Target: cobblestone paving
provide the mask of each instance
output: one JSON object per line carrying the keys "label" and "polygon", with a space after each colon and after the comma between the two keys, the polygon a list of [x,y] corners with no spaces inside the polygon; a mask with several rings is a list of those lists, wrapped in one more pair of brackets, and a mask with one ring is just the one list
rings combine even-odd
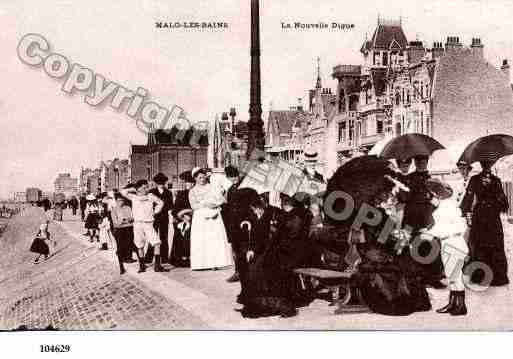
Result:
{"label": "cobblestone paving", "polygon": [[[105,260],[97,248],[87,246],[72,238],[58,225],[51,224],[50,230],[57,242],[56,254],[38,265],[32,263],[34,255],[27,251],[38,224],[42,219],[40,210],[33,208],[27,214],[30,219],[22,217],[13,220],[1,243],[11,249],[10,253],[3,252],[0,256],[3,263],[0,279],[0,329],[9,330],[24,325],[30,328],[45,328],[49,326],[60,329],[168,329],[207,328],[206,323],[166,298],[148,288],[135,278],[127,275],[121,277],[113,263]],[[17,244],[9,243],[12,235],[19,235]],[[23,225],[26,228],[15,228]]]}

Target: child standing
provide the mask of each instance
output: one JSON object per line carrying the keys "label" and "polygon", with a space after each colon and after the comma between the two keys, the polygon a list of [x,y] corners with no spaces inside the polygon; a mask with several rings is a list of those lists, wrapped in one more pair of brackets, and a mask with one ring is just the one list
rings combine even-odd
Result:
{"label": "child standing", "polygon": [[38,263],[41,255],[44,255],[44,260],[48,259],[50,253],[50,249],[48,244],[50,241],[50,236],[47,224],[43,223],[40,227],[38,232],[30,248],[30,251],[38,254],[34,261],[34,265]]}
{"label": "child standing", "polygon": [[98,204],[94,195],[89,195],[85,198],[87,199],[86,211],[85,209],[86,216],[85,227],[90,238],[89,242],[93,242],[95,237],[96,237],[99,242],[98,235],[98,227],[100,219],[99,214],[99,208]]}
{"label": "child standing", "polygon": [[108,248],[108,243],[111,238],[112,234],[111,233],[111,225],[109,217],[109,214],[105,205],[100,215],[99,232],[100,251],[101,250],[107,250]]}

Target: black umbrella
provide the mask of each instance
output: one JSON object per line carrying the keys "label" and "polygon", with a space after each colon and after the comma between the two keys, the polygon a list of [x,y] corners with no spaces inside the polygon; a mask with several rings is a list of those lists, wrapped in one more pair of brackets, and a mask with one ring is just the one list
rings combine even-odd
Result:
{"label": "black umbrella", "polygon": [[[380,157],[367,155],[352,159],[340,167],[331,178],[328,182],[325,200],[333,193],[338,192],[350,197],[355,209],[353,214],[356,214],[363,203],[373,205],[375,199],[379,194],[390,191],[396,184],[392,179],[398,177],[398,172],[393,168],[388,160]],[[340,202],[333,204],[334,213],[343,211],[346,204],[344,199]],[[353,217],[350,217],[343,225],[351,225]],[[335,220],[334,223],[343,224]]]}
{"label": "black umbrella", "polygon": [[490,135],[479,138],[467,146],[460,157],[458,162],[463,161],[470,164],[480,161],[496,161],[505,156],[513,154],[513,136],[502,134],[493,134],[495,135]]}
{"label": "black umbrella", "polygon": [[389,159],[406,160],[413,157],[422,155],[427,156],[431,156],[434,151],[446,148],[433,138],[426,135],[415,133],[398,136],[390,141],[383,149],[380,155],[381,157]]}

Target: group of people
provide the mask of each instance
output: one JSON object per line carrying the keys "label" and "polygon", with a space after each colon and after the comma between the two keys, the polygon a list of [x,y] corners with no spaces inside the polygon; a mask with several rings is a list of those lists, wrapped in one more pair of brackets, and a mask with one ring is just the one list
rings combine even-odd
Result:
{"label": "group of people", "polygon": [[[364,173],[357,182],[347,177],[350,170],[343,165],[327,183],[316,171],[304,171],[309,181],[324,183],[326,192],[306,196],[299,193],[294,196],[279,194],[279,206],[270,200],[271,192],[260,193],[251,188],[241,188],[243,177],[236,167],[225,167],[225,178],[229,181],[223,186],[211,180],[211,171],[197,167],[190,171],[190,179],[186,189],[177,192],[175,200],[167,184],[168,178],[160,172],[153,178],[154,188],[145,180],[140,180],[120,190],[95,196],[82,196],[78,202],[90,241],[100,243],[100,249],[107,249],[108,243],[115,243],[120,273],[125,273],[124,263],[136,262],[131,256],[136,253],[140,272],[145,272],[147,263],[153,259],[155,272],[169,271],[162,263],[189,267],[193,270],[219,269],[234,264],[235,272],[227,281],[240,283],[241,290],[235,301],[243,305],[241,312],[244,317],[276,315],[287,317],[297,315],[297,308],[310,300],[293,269],[308,266],[328,267],[329,256],[348,257],[348,252],[356,250],[359,260],[357,282],[364,301],[374,312],[391,315],[404,315],[432,309],[426,287],[441,289],[450,286],[449,303],[436,311],[457,316],[467,314],[465,287],[470,283],[495,286],[508,284],[506,255],[500,214],[508,209],[508,203],[499,178],[490,173],[494,162],[482,161],[482,172],[470,178],[471,164],[458,162],[461,179],[453,185],[431,177],[428,171],[429,156],[417,156],[404,161],[396,161],[396,167],[389,171],[388,161],[368,156],[373,173]],[[352,215],[342,220],[330,217],[325,201],[332,191],[342,190],[352,195],[356,209]],[[362,203],[371,204],[382,217],[378,224],[364,221],[355,227]],[[37,238],[49,237],[42,227]],[[370,189],[354,188],[367,181]],[[383,162],[387,169],[379,173],[377,169]],[[42,242],[37,240],[33,246],[40,246]],[[413,163],[416,170],[410,172]]]}

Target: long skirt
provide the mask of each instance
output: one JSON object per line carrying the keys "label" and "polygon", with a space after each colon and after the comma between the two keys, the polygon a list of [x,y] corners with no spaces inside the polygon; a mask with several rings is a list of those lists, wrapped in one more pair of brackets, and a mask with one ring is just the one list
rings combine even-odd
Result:
{"label": "long skirt", "polygon": [[[363,298],[365,302],[373,312],[381,314],[395,316],[408,315],[420,311],[426,311],[432,309],[426,288],[423,286],[419,277],[404,271],[398,263],[377,263],[371,262],[360,265],[360,274],[361,272],[360,287]],[[395,258],[395,260],[404,260],[408,261],[412,260],[403,254],[403,258]],[[411,267],[407,263],[406,267]]]}
{"label": "long skirt", "polygon": [[217,216],[213,217],[214,212],[210,209],[206,208],[202,208],[194,211],[191,230],[191,258],[190,256],[191,268],[192,270],[219,268],[229,266],[233,264],[233,258],[231,248],[228,242],[224,224],[219,211],[217,211]]}
{"label": "long skirt", "polygon": [[85,226],[86,229],[98,229],[99,220],[100,220],[98,213],[93,212],[88,214],[86,219]]}
{"label": "long skirt", "polygon": [[[489,208],[481,208],[476,206],[472,219],[472,226],[470,227],[469,240],[470,258],[465,270],[471,277],[472,282],[478,284],[489,284],[493,286],[501,286],[509,283],[508,274],[508,265],[504,245],[504,237],[502,223],[499,213],[493,214]],[[474,266],[474,262],[480,262],[488,267],[486,270],[471,270]],[[492,275],[491,282],[486,283],[488,275]]]}
{"label": "long skirt", "polygon": [[45,240],[39,237],[36,237],[33,242],[30,248],[30,251],[38,254],[47,255],[49,254],[49,247]]}

